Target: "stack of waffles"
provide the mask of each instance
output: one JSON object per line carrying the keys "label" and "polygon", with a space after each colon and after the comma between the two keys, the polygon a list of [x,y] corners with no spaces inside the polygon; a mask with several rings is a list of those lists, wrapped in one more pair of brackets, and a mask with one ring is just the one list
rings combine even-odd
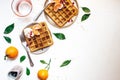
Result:
{"label": "stack of waffles", "polygon": [[57,26],[61,28],[62,27],[75,16],[78,14],[78,9],[74,6],[74,2],[73,4],[70,0],[63,0],[59,2],[64,5],[63,6],[62,8],[57,10],[58,11],[55,11],[55,7],[58,8],[56,7],[58,6],[54,6],[57,4],[53,2],[48,4],[45,9],[44,11],[46,15],[48,15],[53,21]]}
{"label": "stack of waffles", "polygon": [[50,32],[48,28],[46,23],[44,22],[40,22],[42,23],[36,23],[31,25],[24,29],[24,36],[28,46],[31,52],[33,52],[50,46],[54,43],[53,42],[52,37]]}

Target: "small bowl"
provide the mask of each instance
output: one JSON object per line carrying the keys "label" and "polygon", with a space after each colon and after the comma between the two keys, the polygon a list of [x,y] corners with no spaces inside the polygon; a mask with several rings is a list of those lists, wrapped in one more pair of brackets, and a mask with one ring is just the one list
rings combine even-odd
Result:
{"label": "small bowl", "polygon": [[30,0],[13,0],[11,4],[11,8],[15,15],[19,16],[20,17],[25,17],[29,15],[31,13],[32,9],[32,4]]}
{"label": "small bowl", "polygon": [[15,66],[8,72],[8,76],[9,80],[17,80],[22,76],[23,72],[23,68],[21,66],[17,65]]}

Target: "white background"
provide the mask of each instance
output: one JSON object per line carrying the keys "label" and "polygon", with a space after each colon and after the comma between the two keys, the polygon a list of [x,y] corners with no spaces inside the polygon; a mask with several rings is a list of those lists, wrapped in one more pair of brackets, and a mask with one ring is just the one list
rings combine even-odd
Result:
{"label": "white background", "polygon": [[[50,57],[52,59],[50,71],[49,69],[49,79],[47,80],[120,80],[120,0],[78,0],[79,6],[79,7],[84,6],[88,7],[91,11],[91,15],[89,19],[83,22],[80,21],[83,14],[84,14],[80,7],[80,9],[79,14],[76,22],[71,26],[67,28],[61,29],[56,28],[49,24],[46,20],[43,13],[39,19],[38,22],[44,21],[47,23],[52,33],[59,32],[64,33],[67,39],[62,41],[57,39],[53,34],[52,36],[54,41],[54,45],[50,47],[48,51],[43,54],[36,55],[32,54],[31,55],[32,58],[35,65],[34,67],[30,67],[28,59],[27,59],[22,63],[20,63],[19,59],[22,55],[26,55],[27,56],[25,51],[21,45],[20,42],[19,38],[20,30],[25,27],[25,25],[29,24],[37,14],[41,11],[43,6],[44,0],[32,0],[34,6],[33,11],[28,17],[20,18],[13,14],[13,13],[10,6],[12,0],[0,0],[0,53],[0,79],[5,80],[9,80],[7,76],[8,71],[16,65],[20,65],[22,66],[24,70],[23,75],[22,75],[20,80],[38,80],[37,75],[37,71],[45,67],[45,65],[43,65],[38,61],[42,59],[49,61]],[[4,58],[6,48],[10,46],[11,45],[17,47],[19,51],[19,55],[17,59],[15,60],[9,60],[5,61]],[[13,23],[15,23],[15,28],[11,33],[7,35],[3,34],[5,27]],[[71,59],[72,61],[69,66],[62,68],[58,67],[63,61],[68,59]],[[9,44],[4,40],[3,36],[8,36],[12,38],[12,42],[13,43]],[[26,76],[25,71],[26,67],[30,68],[31,73],[30,76]]]}

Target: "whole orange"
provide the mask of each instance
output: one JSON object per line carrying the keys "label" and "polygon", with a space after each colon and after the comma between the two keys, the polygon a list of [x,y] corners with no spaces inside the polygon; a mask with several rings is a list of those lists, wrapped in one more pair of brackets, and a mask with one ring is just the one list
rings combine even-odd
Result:
{"label": "whole orange", "polygon": [[11,46],[7,48],[5,52],[5,60],[7,56],[8,58],[12,59],[15,59],[18,55],[18,49],[16,47],[12,46]]}
{"label": "whole orange", "polygon": [[38,71],[37,75],[40,80],[47,80],[48,76],[48,70],[44,69],[42,69]]}

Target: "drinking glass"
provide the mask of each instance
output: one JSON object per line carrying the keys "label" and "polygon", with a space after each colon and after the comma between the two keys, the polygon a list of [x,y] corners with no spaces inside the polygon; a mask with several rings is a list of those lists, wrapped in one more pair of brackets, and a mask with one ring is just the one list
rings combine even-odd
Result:
{"label": "drinking glass", "polygon": [[31,13],[32,9],[32,5],[31,0],[13,0],[11,4],[11,8],[15,15],[20,16],[18,17],[23,17],[27,16]]}

